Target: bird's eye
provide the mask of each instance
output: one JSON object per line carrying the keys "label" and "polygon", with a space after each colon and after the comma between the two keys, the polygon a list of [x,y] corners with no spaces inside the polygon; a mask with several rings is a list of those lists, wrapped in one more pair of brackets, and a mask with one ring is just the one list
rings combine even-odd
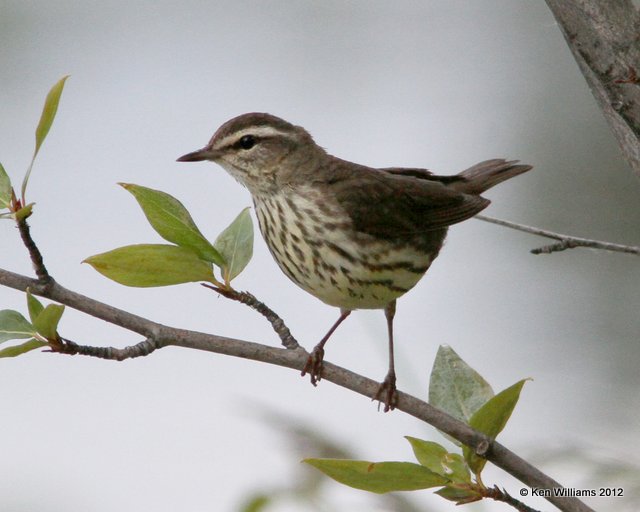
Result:
{"label": "bird's eye", "polygon": [[238,143],[241,148],[245,150],[248,150],[255,146],[257,142],[256,136],[252,135],[246,135],[240,138]]}

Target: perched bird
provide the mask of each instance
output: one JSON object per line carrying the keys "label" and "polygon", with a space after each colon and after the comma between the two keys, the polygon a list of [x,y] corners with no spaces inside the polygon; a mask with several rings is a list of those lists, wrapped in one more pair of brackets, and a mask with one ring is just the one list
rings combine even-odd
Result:
{"label": "perched bird", "polygon": [[500,182],[530,170],[531,166],[501,159],[483,161],[456,175],[437,176],[425,169],[405,168],[371,168],[334,157],[317,145],[306,130],[268,113],[248,113],[229,120],[219,128],[204,148],[180,157],[178,161],[185,162],[209,160],[218,164],[250,191],[261,232],[272,255],[283,272],[298,286],[327,304],[340,308],[340,317],[312,351],[302,374],[309,373],[313,384],[321,379],[325,344],[338,325],[355,309],[384,309],[387,319],[389,347],[389,370],[375,397],[385,405],[384,411],[393,409],[397,401],[393,351],[393,319],[396,308],[396,300],[416,285],[440,252],[449,226],[473,217],[491,203],[479,195]]}

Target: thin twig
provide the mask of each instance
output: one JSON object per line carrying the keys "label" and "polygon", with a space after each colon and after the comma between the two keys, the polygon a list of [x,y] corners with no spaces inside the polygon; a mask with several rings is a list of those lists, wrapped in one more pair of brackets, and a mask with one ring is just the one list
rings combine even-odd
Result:
{"label": "thin twig", "polygon": [[103,359],[121,361],[132,358],[140,357],[149,355],[157,349],[163,346],[150,338],[131,346],[122,348],[108,347],[100,347],[80,345],[68,339],[61,337],[54,342],[50,342],[50,348],[52,352],[70,355],[84,355]]}
{"label": "thin twig", "polygon": [[532,234],[558,240],[558,243],[548,245],[530,250],[534,254],[547,254],[573,248],[582,247],[640,255],[640,246],[630,246],[600,241],[572,236],[558,233],[526,225],[516,223],[483,215],[476,215],[474,218],[487,222],[499,225]]}
{"label": "thin twig", "polygon": [[[154,340],[157,347],[172,345],[249,359],[294,369],[300,371],[305,366],[309,353],[302,349],[290,350],[231,338],[168,327],[95,300],[67,289],[54,281],[46,286],[38,280],[0,269],[0,284],[24,292],[28,287],[33,294],[50,299],[113,324],[120,326]],[[545,488],[562,488],[560,484],[502,445],[442,411],[415,397],[399,391],[397,409],[425,422],[450,435],[476,452],[485,453],[484,457],[530,487]],[[380,383],[325,361],[323,368],[323,379],[372,399],[378,391]],[[576,497],[547,496],[548,500],[564,512],[594,512]]]}
{"label": "thin twig", "polygon": [[44,264],[43,257],[30,234],[30,228],[25,217],[20,219],[16,220],[17,226],[22,240],[29,253],[29,254],[33,267],[38,278],[42,283],[49,281],[51,278]]}
{"label": "thin twig", "polygon": [[504,489],[502,490],[495,486],[492,488],[488,488],[482,493],[483,497],[489,498],[498,501],[505,503],[510,505],[520,512],[538,512],[537,510],[530,507],[524,503],[508,494]]}
{"label": "thin twig", "polygon": [[243,292],[228,288],[224,288],[202,283],[203,286],[213,290],[227,298],[244,304],[255,310],[267,319],[271,324],[274,330],[280,338],[283,346],[288,349],[298,349],[300,346],[280,316],[249,292]]}

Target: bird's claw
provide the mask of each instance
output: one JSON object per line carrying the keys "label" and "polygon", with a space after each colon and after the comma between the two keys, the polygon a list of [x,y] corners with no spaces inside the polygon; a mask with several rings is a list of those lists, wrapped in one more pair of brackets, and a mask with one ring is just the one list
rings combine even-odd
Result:
{"label": "bird's claw", "polygon": [[398,397],[396,386],[396,378],[395,373],[389,372],[382,383],[379,386],[377,391],[372,400],[377,400],[380,404],[384,404],[383,412],[388,412],[396,408]]}
{"label": "bird's claw", "polygon": [[316,346],[312,351],[307,360],[306,364],[301,372],[301,376],[305,376],[308,372],[312,385],[317,386],[317,383],[322,379],[322,373],[324,353],[324,349],[322,347]]}

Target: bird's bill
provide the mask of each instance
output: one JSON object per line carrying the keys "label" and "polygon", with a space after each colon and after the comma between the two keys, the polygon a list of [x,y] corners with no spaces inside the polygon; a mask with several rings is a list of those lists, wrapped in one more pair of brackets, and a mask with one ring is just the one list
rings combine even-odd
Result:
{"label": "bird's bill", "polygon": [[219,156],[219,152],[206,147],[201,149],[200,149],[182,156],[177,159],[178,162],[191,162],[209,160],[215,160]]}

